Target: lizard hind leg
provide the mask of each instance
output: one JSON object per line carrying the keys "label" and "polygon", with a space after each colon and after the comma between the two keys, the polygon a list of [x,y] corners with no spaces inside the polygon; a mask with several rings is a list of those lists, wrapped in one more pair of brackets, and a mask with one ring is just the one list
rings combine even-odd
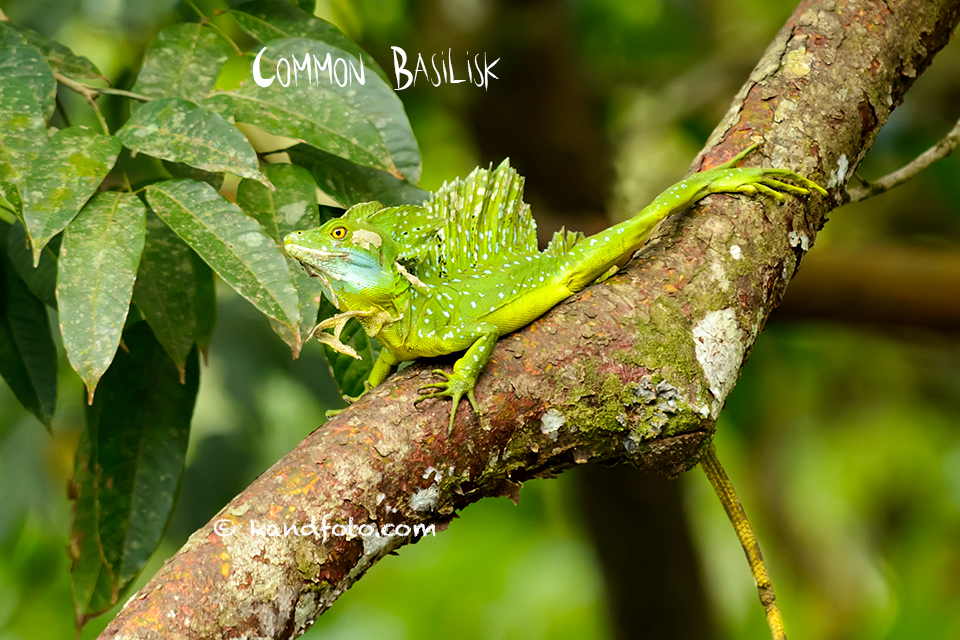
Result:
{"label": "lizard hind leg", "polygon": [[443,376],[446,380],[422,386],[419,391],[424,394],[415,400],[415,404],[431,398],[441,399],[449,397],[452,401],[448,434],[453,432],[454,421],[460,400],[466,396],[474,412],[480,415],[480,411],[474,395],[474,387],[481,372],[489,359],[499,335],[499,331],[496,326],[489,323],[479,323],[473,332],[472,343],[462,357],[455,363],[453,373],[448,373],[439,369],[432,370],[434,374]]}

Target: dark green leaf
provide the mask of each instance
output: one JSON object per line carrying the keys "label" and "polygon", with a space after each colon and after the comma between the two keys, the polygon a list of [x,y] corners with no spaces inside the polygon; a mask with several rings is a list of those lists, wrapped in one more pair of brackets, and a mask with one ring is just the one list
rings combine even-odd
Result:
{"label": "dark green leaf", "polygon": [[71,547],[76,559],[73,571],[74,592],[80,621],[84,622],[117,602],[143,568],[159,543],[173,509],[184,467],[191,418],[198,388],[199,372],[197,353],[193,352],[187,363],[185,384],[180,384],[180,372],[155,338],[146,323],[138,322],[124,332],[124,343],[129,351],[120,352],[103,378],[87,415],[87,437],[90,445],[84,456],[78,456],[76,480],[80,486]]}
{"label": "dark green leaf", "polygon": [[5,257],[0,253],[0,373],[22,405],[49,428],[54,413],[56,397],[57,369],[57,354],[51,334],[45,305],[31,293]]}
{"label": "dark green leaf", "polygon": [[420,204],[429,197],[429,193],[409,183],[384,172],[357,165],[304,144],[299,144],[286,150],[292,162],[309,170],[322,190],[341,204],[348,207],[361,202],[377,201],[386,206],[393,206],[403,204]]}
{"label": "dark green leaf", "polygon": [[78,629],[83,627],[88,620],[107,611],[119,600],[119,589],[115,589],[109,568],[104,564],[100,546],[97,513],[96,459],[89,429],[82,433],[76,456],[75,469],[71,490],[78,491],[75,498],[69,551],[73,562],[71,569],[71,586]]}
{"label": "dark green leaf", "polygon": [[[237,121],[255,125],[273,134],[299,139],[313,146],[361,165],[384,170],[415,184],[419,179],[421,161],[416,141],[399,98],[386,81],[376,74],[367,73],[361,61],[348,52],[321,41],[304,38],[290,38],[269,43],[258,65],[265,79],[273,78],[272,84],[263,88],[249,77],[238,90],[216,94],[204,102],[220,112],[233,115]],[[278,63],[282,58],[287,60],[278,74]],[[309,57],[304,69],[295,68]],[[364,85],[356,77],[362,71]],[[326,64],[326,70],[321,72],[318,66]],[[287,83],[287,68],[291,77]]]}
{"label": "dark green leaf", "polygon": [[141,106],[120,130],[115,134],[129,149],[167,160],[184,163],[209,172],[229,172],[239,176],[265,182],[266,178],[260,172],[256,153],[241,132],[218,114],[180,98],[165,98],[154,100]]}
{"label": "dark green leaf", "polygon": [[18,78],[0,76],[0,145],[10,166],[10,173],[5,172],[1,174],[14,183],[20,182],[31,164],[39,155],[47,140],[45,123],[34,93],[27,85]]}
{"label": "dark green leaf", "polygon": [[[258,221],[266,233],[274,239],[278,246],[282,246],[283,238],[289,232],[318,226],[316,184],[307,170],[291,164],[274,164],[265,166],[265,173],[277,189],[273,192],[257,182],[245,179],[240,182],[237,193],[237,201],[239,206]],[[299,357],[300,336],[306,336],[315,325],[320,286],[318,281],[308,276],[299,264],[287,256],[288,265],[294,277],[299,299],[299,334],[294,335],[287,326],[271,320],[272,329],[292,348],[294,358]]]}
{"label": "dark green leaf", "polygon": [[196,301],[197,329],[197,343],[205,359],[210,342],[215,329],[217,314],[216,292],[213,272],[208,264],[194,251],[190,255],[196,277],[197,294]]}
{"label": "dark green leaf", "polygon": [[185,178],[197,180],[205,182],[209,184],[216,190],[220,190],[224,181],[224,174],[221,172],[209,172],[195,168],[183,163],[162,160],[163,165],[173,178],[178,179]]}
{"label": "dark green leaf", "polygon": [[50,239],[65,228],[95,191],[114,164],[121,148],[120,142],[117,138],[100,134],[84,127],[74,126],[59,131],[49,141],[30,168],[24,179],[23,198],[23,217],[30,237],[35,265],[39,260],[40,252]]}
{"label": "dark green leaf", "polygon": [[65,231],[59,264],[57,290],[61,330],[66,351],[73,367],[87,386],[88,398],[92,401],[98,382],[111,363],[117,350],[129,308],[135,279],[144,244],[146,208],[134,194],[117,192],[101,192],[92,198]]}
{"label": "dark green leaf", "polygon": [[48,38],[30,29],[12,23],[11,26],[23,36],[26,40],[40,51],[53,69],[63,75],[71,78],[92,79],[103,78],[98,68],[87,58],[75,55],[68,47],[54,40]]}
{"label": "dark green leaf", "polygon": [[182,371],[191,350],[199,337],[199,308],[197,275],[195,267],[198,262],[209,274],[209,267],[200,260],[194,260],[195,253],[164,223],[152,213],[147,215],[145,247],[134,287],[133,299],[157,338],[176,365]]}
{"label": "dark green leaf", "polygon": [[197,102],[213,89],[221,68],[231,52],[226,42],[214,31],[197,23],[172,25],[162,30],[146,52],[142,67],[132,91],[144,95],[154,97],[178,97]]}
{"label": "dark green leaf", "polygon": [[15,78],[21,80],[32,92],[44,118],[49,119],[55,110],[56,81],[49,65],[41,52],[8,24],[0,21],[0,78]]}
{"label": "dark green leaf", "polygon": [[[324,350],[335,380],[342,395],[357,396],[364,391],[364,383],[368,378],[376,358],[372,346],[372,342],[356,319],[351,319],[346,324],[340,336],[341,342],[352,347],[362,359],[358,360],[335,351],[325,344]],[[331,304],[327,298],[323,297],[320,303],[317,321],[319,322],[338,313],[338,309]]]}
{"label": "dark green leaf", "polygon": [[287,2],[280,0],[254,0],[235,5],[230,12],[244,31],[262,43],[284,38],[306,38],[323,42],[349,53],[358,59],[362,56],[366,67],[372,70],[389,84],[389,78],[380,66],[354,42],[348,38],[334,25],[313,15],[313,10],[302,6],[298,8]]}
{"label": "dark green leaf", "polygon": [[298,300],[287,263],[277,245],[262,231],[257,223],[249,218],[235,205],[225,199],[205,183],[188,180],[174,180],[157,183],[147,188],[147,199],[152,209],[214,269],[221,278],[264,313],[286,325],[297,335]]}
{"label": "dark green leaf", "polygon": [[39,265],[34,268],[32,255],[24,226],[19,222],[11,227],[7,239],[7,255],[13,266],[32,293],[46,304],[54,308],[57,306],[56,296],[57,258],[60,247],[60,235],[56,236],[42,249]]}
{"label": "dark green leaf", "polygon": [[284,236],[292,231],[314,228],[319,226],[317,207],[316,183],[309,172],[304,168],[290,164],[271,164],[264,167],[264,172],[277,190],[271,190],[259,183],[245,179],[240,182],[237,191],[237,203],[246,213],[257,220],[263,229],[277,244],[282,246]]}
{"label": "dark green leaf", "polygon": [[[19,189],[14,179],[15,175],[15,171],[2,147],[0,147],[0,210],[15,218],[19,218],[22,214],[22,201]],[[4,219],[1,215],[0,219]]]}

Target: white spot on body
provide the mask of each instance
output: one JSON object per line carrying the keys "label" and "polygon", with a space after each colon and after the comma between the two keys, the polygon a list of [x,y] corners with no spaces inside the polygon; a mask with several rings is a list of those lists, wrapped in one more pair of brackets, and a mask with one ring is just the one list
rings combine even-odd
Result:
{"label": "white spot on body", "polygon": [[351,242],[365,250],[369,250],[371,245],[378,248],[382,245],[382,239],[380,235],[374,232],[362,229],[358,229],[352,233]]}

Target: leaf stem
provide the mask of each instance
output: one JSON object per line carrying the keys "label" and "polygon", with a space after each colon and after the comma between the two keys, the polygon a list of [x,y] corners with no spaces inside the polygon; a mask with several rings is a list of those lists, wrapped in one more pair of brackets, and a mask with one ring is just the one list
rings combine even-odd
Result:
{"label": "leaf stem", "polygon": [[102,88],[92,87],[87,87],[101,94],[115,95],[129,98],[145,102],[152,100],[154,98],[125,90],[106,87]]}
{"label": "leaf stem", "polygon": [[91,107],[93,108],[101,127],[106,135],[110,135],[110,131],[105,119],[101,111],[96,103],[96,99],[99,94],[98,90],[73,80],[55,71],[54,74],[56,80],[65,86],[83,96]]}

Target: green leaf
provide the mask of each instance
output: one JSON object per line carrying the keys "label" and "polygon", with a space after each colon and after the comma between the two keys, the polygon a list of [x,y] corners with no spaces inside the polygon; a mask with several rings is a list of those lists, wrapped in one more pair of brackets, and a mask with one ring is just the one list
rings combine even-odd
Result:
{"label": "green leaf", "polygon": [[[168,226],[152,213],[148,213],[146,224],[146,241],[134,288],[133,299],[164,349],[183,374],[189,352],[200,337],[200,322],[201,304],[198,283],[198,276],[210,276],[209,267],[199,259],[194,260],[195,252],[180,239]],[[198,264],[206,273],[199,274],[197,270]]]}
{"label": "green leaf", "polygon": [[92,618],[105,612],[120,600],[119,588],[115,590],[110,572],[104,563],[100,546],[97,513],[96,461],[93,444],[88,430],[83,430],[76,456],[74,477],[70,487],[74,494],[73,520],[69,550],[73,562],[71,569],[71,586],[76,616],[76,626],[79,630]]}
{"label": "green leaf", "polygon": [[11,172],[1,174],[14,183],[19,183],[28,170],[30,165],[39,155],[47,140],[45,122],[34,93],[24,82],[17,78],[0,76],[0,145],[10,166]]}
{"label": "green leaf", "polygon": [[0,22],[0,78],[15,78],[21,80],[33,94],[44,118],[49,120],[55,109],[56,81],[49,65],[41,52],[8,24]]}
{"label": "green leaf", "polygon": [[211,185],[214,189],[219,191],[223,184],[225,175],[221,172],[209,172],[195,168],[183,163],[162,160],[163,167],[170,173],[172,178],[179,179],[185,178],[197,180],[205,182]]}
{"label": "green leaf", "polygon": [[[269,42],[259,64],[265,79],[274,78],[271,85],[263,88],[249,77],[237,91],[218,93],[203,102],[216,110],[233,115],[237,121],[255,125],[273,134],[299,139],[312,146],[361,165],[383,170],[414,183],[419,181],[421,161],[417,144],[400,100],[387,82],[376,74],[367,74],[360,60],[350,53],[322,41],[305,38],[290,38]],[[297,65],[309,56],[310,62],[292,78]],[[282,58],[287,60],[278,77],[277,64]],[[291,76],[287,86],[283,86],[288,68]],[[356,76],[363,68],[363,86]],[[327,70],[319,73],[318,66],[324,64]]]}
{"label": "green leaf", "polygon": [[57,258],[60,247],[60,235],[54,237],[41,252],[41,258],[37,267],[33,267],[33,260],[25,228],[22,223],[18,223],[10,228],[7,239],[7,255],[14,268],[33,294],[49,306],[57,308],[56,296]]}
{"label": "green leaf", "polygon": [[97,133],[84,127],[74,126],[59,131],[53,136],[33,163],[24,179],[23,198],[23,216],[32,245],[34,264],[38,263],[41,251],[50,239],[65,228],[95,191],[113,166],[122,146],[117,138]]}
{"label": "green leaf", "polygon": [[318,220],[317,185],[309,172],[304,168],[290,164],[269,164],[264,167],[264,172],[277,190],[271,190],[259,183],[251,180],[243,180],[239,183],[237,191],[237,203],[246,213],[257,220],[263,229],[278,245],[282,246],[284,236],[292,231],[314,228],[319,226]]}
{"label": "green leaf", "polygon": [[158,545],[174,507],[185,463],[190,423],[199,384],[199,364],[195,350],[187,361],[185,385],[180,383],[180,373],[144,322],[138,322],[124,332],[124,343],[129,351],[121,351],[105,375],[87,412],[87,447],[78,454],[76,482],[80,486],[70,547],[75,559],[72,577],[79,624],[117,603],[141,571]]}
{"label": "green leaf", "polygon": [[117,350],[129,308],[135,279],[144,244],[146,208],[134,194],[115,192],[103,192],[92,198],[66,230],[61,249],[57,286],[61,330],[65,347],[71,364],[86,384],[91,403],[100,378],[111,364]]}
{"label": "green leaf", "polygon": [[334,25],[313,15],[313,11],[302,6],[298,8],[287,2],[280,0],[254,0],[235,5],[230,12],[243,30],[262,43],[284,38],[301,37],[323,42],[352,55],[358,59],[363,55],[365,66],[373,71],[389,84],[389,78],[380,66],[354,42],[347,37]]}
{"label": "green leaf", "polygon": [[[317,187],[309,172],[301,167],[289,164],[273,164],[265,166],[264,171],[277,190],[273,191],[256,182],[244,179],[240,182],[237,192],[237,204],[249,215],[257,220],[265,232],[281,247],[285,235],[292,231],[318,227]],[[319,281],[307,275],[301,266],[291,258],[286,257],[289,268],[294,277],[299,301],[298,325],[300,330],[295,336],[287,326],[271,320],[272,329],[292,348],[294,360],[298,357],[301,343],[300,336],[306,336],[315,325],[319,297],[321,293]]]}
{"label": "green leaf", "polygon": [[5,257],[0,254],[0,373],[22,405],[49,428],[55,410],[57,375],[57,353],[51,334],[45,305],[31,293]]}
{"label": "green leaf", "polygon": [[305,168],[313,175],[317,183],[324,192],[346,207],[362,202],[377,201],[386,206],[394,206],[402,204],[420,204],[429,197],[430,193],[384,172],[357,165],[304,144],[299,144],[286,150],[292,162]]}
{"label": "green leaf", "polygon": [[226,172],[267,183],[266,179],[260,172],[256,153],[241,132],[218,114],[179,98],[156,99],[141,106],[120,130],[115,134],[129,149],[163,159],[183,163],[210,172]]}
{"label": "green leaf", "polygon": [[98,68],[87,58],[75,55],[71,49],[60,43],[25,27],[11,23],[10,26],[22,35],[28,42],[39,50],[53,69],[65,76],[73,78],[90,79],[99,79],[103,77]]}
{"label": "green leaf", "polygon": [[229,56],[230,50],[226,42],[212,30],[195,23],[173,25],[163,29],[147,49],[142,67],[132,91],[149,97],[178,97],[197,102],[213,89],[221,68]]}
{"label": "green leaf", "polygon": [[206,362],[206,355],[216,325],[217,311],[215,284],[213,271],[207,263],[195,252],[191,252],[190,256],[192,261],[196,278],[197,293],[196,302],[197,326],[197,343]]}
{"label": "green leaf", "polygon": [[286,261],[276,244],[262,231],[257,223],[246,216],[238,207],[221,196],[206,183],[189,180],[174,180],[157,183],[147,187],[147,198],[151,207],[166,224],[193,248],[220,277],[266,315],[286,325],[297,335],[298,299]]}
{"label": "green leaf", "polygon": [[12,215],[12,217],[18,219],[22,214],[22,201],[19,189],[14,179],[15,175],[15,171],[2,147],[0,147],[0,213],[6,213],[10,215],[6,216],[0,216],[0,219],[5,219]]}

